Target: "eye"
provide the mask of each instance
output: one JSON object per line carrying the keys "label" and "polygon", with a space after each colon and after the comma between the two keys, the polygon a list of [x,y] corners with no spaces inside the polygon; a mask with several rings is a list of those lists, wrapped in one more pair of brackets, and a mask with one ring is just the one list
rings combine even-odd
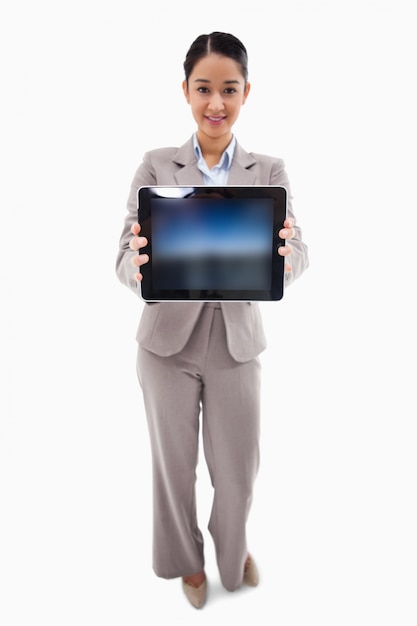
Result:
{"label": "eye", "polygon": [[197,91],[200,93],[206,94],[209,93],[209,89],[206,87],[200,86],[202,87],[198,87]]}
{"label": "eye", "polygon": [[225,89],[225,93],[229,95],[237,93],[237,90],[235,88],[231,87]]}

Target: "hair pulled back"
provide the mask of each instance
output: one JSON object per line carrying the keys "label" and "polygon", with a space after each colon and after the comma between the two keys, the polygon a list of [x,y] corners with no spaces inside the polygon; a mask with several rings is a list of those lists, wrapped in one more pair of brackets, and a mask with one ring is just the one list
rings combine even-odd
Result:
{"label": "hair pulled back", "polygon": [[248,79],[248,57],[246,49],[242,42],[232,34],[214,31],[210,34],[205,34],[201,35],[193,42],[186,55],[184,63],[185,78],[187,85],[189,77],[196,63],[209,54],[213,53],[228,57],[240,64],[242,70],[242,74],[246,83]]}

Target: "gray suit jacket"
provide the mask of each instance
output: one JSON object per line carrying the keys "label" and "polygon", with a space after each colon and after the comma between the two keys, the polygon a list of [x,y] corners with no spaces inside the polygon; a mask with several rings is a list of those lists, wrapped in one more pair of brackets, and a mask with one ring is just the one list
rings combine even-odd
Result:
{"label": "gray suit jacket", "polygon": [[[197,166],[197,161],[191,137],[182,147],[156,149],[145,154],[143,161],[135,173],[128,202],[128,213],[121,236],[116,266],[117,275],[121,281],[138,295],[139,289],[133,275],[135,270],[130,261],[134,254],[129,247],[131,225],[137,221],[137,191],[139,187],[150,185],[199,185],[204,184],[203,176]],[[166,302],[146,305],[144,308],[138,330],[137,338],[141,346],[161,356],[168,356],[178,353],[185,345],[198,319],[203,303]],[[266,343],[258,303],[235,302],[221,303],[227,336],[228,348],[232,357],[236,360],[242,362],[252,359],[265,349]],[[282,160],[268,156],[246,152],[237,144],[229,175],[228,185],[282,185],[287,189],[288,195],[287,215],[295,221],[293,212],[288,178]],[[294,281],[308,266],[307,246],[303,243],[300,228],[295,225],[296,236],[290,241],[293,251],[291,258],[292,272],[285,274],[285,287]]]}

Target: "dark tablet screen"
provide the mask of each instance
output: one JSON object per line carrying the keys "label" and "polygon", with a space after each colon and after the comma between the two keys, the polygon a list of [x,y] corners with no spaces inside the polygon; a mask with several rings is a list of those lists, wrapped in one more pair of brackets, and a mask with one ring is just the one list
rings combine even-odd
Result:
{"label": "dark tablet screen", "polygon": [[283,243],[278,236],[278,231],[282,228],[286,213],[286,190],[282,187],[235,186],[221,187],[196,186],[190,187],[141,187],[138,192],[138,219],[142,227],[142,234],[148,238],[149,245],[140,252],[149,252],[150,262],[141,267],[143,278],[141,285],[142,298],[149,301],[170,300],[279,300],[283,294],[283,258],[277,254],[277,247]]}

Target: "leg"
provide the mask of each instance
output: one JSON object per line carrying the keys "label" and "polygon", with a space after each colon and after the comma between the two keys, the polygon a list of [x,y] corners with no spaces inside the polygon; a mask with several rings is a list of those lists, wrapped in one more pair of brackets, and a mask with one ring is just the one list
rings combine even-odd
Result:
{"label": "leg", "polygon": [[238,363],[231,358],[227,350],[224,325],[221,311],[217,311],[212,329],[211,349],[204,374],[203,403],[203,430],[204,448],[214,490],[214,499],[209,528],[215,543],[218,565],[223,585],[230,590],[237,589],[242,583],[244,568],[248,553],[246,542],[246,523],[251,505],[253,488],[259,465],[260,382],[260,365],[258,359],[243,363]]}
{"label": "leg", "polygon": [[198,445],[201,381],[178,355],[171,357],[161,357],[139,348],[138,355],[138,373],[142,388],[148,422],[152,452],[153,474],[153,496],[154,518],[153,559],[155,573],[160,577],[171,578],[199,572],[204,569],[203,540],[197,524],[195,494],[196,467],[198,458]]}

